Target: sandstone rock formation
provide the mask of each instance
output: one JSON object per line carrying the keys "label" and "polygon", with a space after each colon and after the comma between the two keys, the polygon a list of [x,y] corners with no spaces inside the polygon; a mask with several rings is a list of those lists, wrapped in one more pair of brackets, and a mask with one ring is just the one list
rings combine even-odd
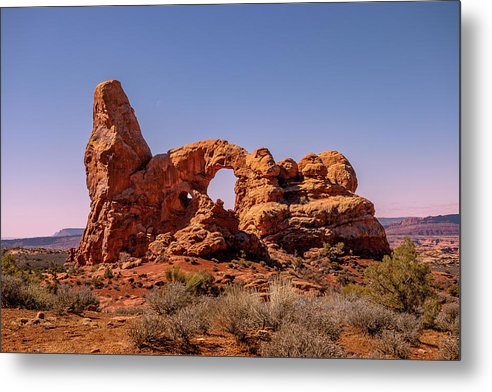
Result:
{"label": "sandstone rock formation", "polygon": [[[378,258],[390,251],[383,228],[374,216],[374,207],[371,202],[355,194],[357,180],[355,172],[347,159],[337,151],[328,151],[318,154],[308,154],[298,162],[289,158],[277,163],[267,148],[260,148],[250,153],[238,146],[223,140],[205,140],[153,156],[143,137],[133,110],[119,82],[114,80],[101,83],[95,88],[93,129],[85,154],[87,181],[91,202],[91,210],[83,237],[75,257],[79,264],[93,264],[118,261],[122,253],[137,257],[155,258],[164,255],[174,254],[206,257],[234,255],[242,250],[252,257],[268,258],[270,250],[299,254],[327,243],[342,241],[356,254]],[[207,187],[218,171],[225,168],[232,169],[237,179],[235,186],[235,210],[224,210],[222,201],[213,202],[207,194]]]}

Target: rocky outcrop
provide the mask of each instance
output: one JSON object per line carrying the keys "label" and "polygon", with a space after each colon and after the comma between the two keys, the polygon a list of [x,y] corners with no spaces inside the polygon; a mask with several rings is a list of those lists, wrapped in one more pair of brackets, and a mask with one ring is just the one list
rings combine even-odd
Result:
{"label": "rocky outcrop", "polygon": [[[260,148],[250,153],[238,146],[223,140],[205,140],[152,156],[150,150],[142,136],[136,117],[122,88],[118,81],[106,81],[97,86],[94,95],[94,126],[85,154],[85,162],[91,209],[86,228],[76,256],[79,264],[93,264],[118,261],[123,252],[135,257],[156,258],[164,254],[177,254],[207,257],[232,255],[242,251],[253,257],[267,258],[270,250],[299,254],[314,247],[322,247],[324,243],[343,242],[357,254],[379,258],[390,251],[383,228],[374,216],[374,206],[370,201],[354,194],[357,187],[356,174],[349,162],[343,155],[335,151],[307,155],[298,162],[289,158],[277,163],[267,148]],[[218,171],[225,168],[232,169],[237,179],[235,186],[235,210],[225,210],[221,201],[213,202],[207,194],[208,185]]]}

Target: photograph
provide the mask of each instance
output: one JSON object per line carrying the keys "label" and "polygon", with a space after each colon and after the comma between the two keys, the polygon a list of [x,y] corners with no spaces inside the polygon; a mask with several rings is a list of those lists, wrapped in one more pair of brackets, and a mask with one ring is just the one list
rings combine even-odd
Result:
{"label": "photograph", "polygon": [[461,5],[459,1],[361,2],[312,3],[1,7],[1,352],[110,355],[457,361],[461,360],[460,59]]}

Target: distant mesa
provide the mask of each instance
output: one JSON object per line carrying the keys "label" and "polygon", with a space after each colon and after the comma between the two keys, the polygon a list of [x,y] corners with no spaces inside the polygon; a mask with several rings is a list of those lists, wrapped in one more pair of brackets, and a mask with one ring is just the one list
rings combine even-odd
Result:
{"label": "distant mesa", "polygon": [[57,237],[53,236],[45,237],[40,237],[24,238],[8,240],[1,239],[1,248],[13,248],[17,247],[28,248],[41,248],[63,250],[67,250],[73,248],[77,248],[79,245],[81,237],[79,234],[74,236],[69,236]]}
{"label": "distant mesa", "polygon": [[416,217],[398,218],[399,220],[395,222],[391,222],[385,221],[385,218],[379,218],[385,228],[387,235],[425,236],[452,236],[460,234],[460,214],[450,214],[448,215],[443,215],[423,217]]}
{"label": "distant mesa", "polygon": [[84,230],[84,228],[65,228],[53,234],[53,237],[59,237],[72,236],[76,236],[76,235],[80,236],[83,234]]}
{"label": "distant mesa", "polygon": [[[347,158],[337,151],[308,154],[298,162],[290,158],[276,162],[268,149],[259,148],[252,152],[223,140],[204,140],[153,156],[142,135],[138,121],[120,82],[111,79],[98,85],[94,92],[93,128],[84,156],[91,208],[86,227],[75,257],[79,265],[118,261],[121,254],[153,260],[163,255],[181,255],[205,257],[227,257],[243,253],[251,257],[267,259],[272,255],[295,254],[302,256],[303,252],[341,241],[357,255],[379,258],[390,251],[384,229],[374,216],[374,206],[370,201],[355,194],[358,183],[355,171]],[[220,169],[232,169],[237,180],[234,189],[236,197],[234,210],[225,210],[222,204],[212,201],[206,192],[209,184]]]}
{"label": "distant mesa", "polygon": [[32,248],[42,248],[62,250],[66,250],[72,248],[78,248],[84,229],[80,228],[66,228],[56,232],[53,236],[43,237],[19,238],[11,238],[13,239],[2,238],[1,243],[1,248],[11,248],[15,247]]}

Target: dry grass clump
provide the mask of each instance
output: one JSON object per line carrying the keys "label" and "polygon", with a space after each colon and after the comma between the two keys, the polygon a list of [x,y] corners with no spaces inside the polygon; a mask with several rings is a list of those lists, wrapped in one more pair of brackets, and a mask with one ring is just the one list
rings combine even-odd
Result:
{"label": "dry grass clump", "polygon": [[451,335],[442,340],[439,351],[440,358],[444,360],[460,360],[460,346],[459,337]]}
{"label": "dry grass clump", "polygon": [[11,308],[19,307],[22,308],[36,310],[47,310],[52,308],[52,295],[44,288],[35,283],[24,280],[24,279],[9,275],[3,275],[2,278],[1,301],[2,307]]}
{"label": "dry grass clump", "polygon": [[275,280],[269,285],[268,299],[260,308],[260,316],[262,319],[263,327],[271,328],[275,331],[279,329],[284,321],[286,319],[292,316],[295,311],[295,303],[299,296],[294,291],[290,281]]}
{"label": "dry grass clump", "polygon": [[194,353],[196,348],[191,341],[196,335],[207,333],[210,326],[210,321],[212,305],[212,300],[206,297],[197,297],[191,294],[183,283],[174,282],[166,285],[162,288],[154,290],[146,297],[149,308],[141,318],[134,320],[128,330],[130,341],[137,348],[167,344],[171,345],[183,353]]}
{"label": "dry grass clump", "polygon": [[140,318],[133,320],[133,321],[127,331],[130,341],[135,347],[140,348],[159,342],[164,331],[164,325],[160,316],[152,313],[145,313]]}
{"label": "dry grass clump", "polygon": [[402,359],[408,358],[410,351],[411,346],[408,341],[402,333],[392,330],[384,330],[381,334],[376,343],[376,349],[379,353],[388,355]]}
{"label": "dry grass clump", "polygon": [[70,313],[81,314],[89,305],[99,306],[99,300],[88,287],[84,286],[79,289],[74,289],[66,285],[57,286],[55,295],[53,297],[53,307],[58,313],[62,313],[66,312]]}
{"label": "dry grass clump", "polygon": [[286,357],[309,358],[340,358],[347,357],[346,353],[327,336],[326,336],[297,324],[292,324],[286,323],[273,335],[271,341],[263,344],[260,348],[260,355],[268,357]]}
{"label": "dry grass clump", "polygon": [[262,325],[262,315],[264,313],[263,305],[257,292],[252,290],[248,290],[238,286],[232,286],[221,296],[218,299],[215,316],[215,319],[220,328],[234,335],[238,341],[244,342],[251,331],[258,330]]}
{"label": "dry grass clump", "polygon": [[407,342],[411,344],[417,344],[422,330],[422,324],[420,320],[415,316],[411,314],[405,313],[400,313],[395,315],[395,320],[396,322],[393,329],[400,333],[403,339]]}
{"label": "dry grass clump", "polygon": [[460,326],[459,323],[460,315],[460,311],[459,304],[455,303],[447,303],[443,305],[441,310],[436,318],[435,323],[436,329],[443,331],[448,331],[456,335],[459,331]]}
{"label": "dry grass clump", "polygon": [[317,333],[328,338],[333,341],[337,341],[342,330],[343,324],[342,319],[338,313],[336,308],[331,307],[329,302],[323,298],[304,297],[300,296],[299,297],[294,304],[295,311],[291,312],[288,318],[288,323],[298,325]]}
{"label": "dry grass clump", "polygon": [[175,313],[179,310],[191,304],[194,299],[183,283],[173,282],[175,283],[170,283],[161,288],[154,290],[146,296],[146,300],[149,306],[156,314],[163,315],[171,315]]}
{"label": "dry grass clump", "polygon": [[346,316],[346,320],[349,325],[351,325],[372,336],[379,334],[385,329],[389,329],[396,324],[395,318],[396,314],[388,309],[381,305],[375,304],[362,299],[354,299],[351,301],[347,301],[344,313]]}

